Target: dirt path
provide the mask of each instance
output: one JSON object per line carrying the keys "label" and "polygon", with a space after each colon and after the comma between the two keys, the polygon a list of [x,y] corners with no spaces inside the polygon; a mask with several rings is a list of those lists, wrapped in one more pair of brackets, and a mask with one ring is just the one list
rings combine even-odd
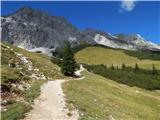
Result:
{"label": "dirt path", "polygon": [[72,111],[72,116],[70,117],[67,115],[68,111],[65,104],[65,97],[63,93],[63,91],[61,85],[64,81],[65,80],[57,80],[53,81],[49,81],[41,87],[41,94],[34,102],[33,110],[32,110],[29,112],[24,120],[77,120],[78,118],[78,111]]}
{"label": "dirt path", "polygon": [[[79,116],[78,112],[77,110],[71,111],[69,112],[67,108],[66,109],[65,99],[65,95],[63,94],[62,85],[62,83],[66,80],[56,80],[54,81],[48,81],[46,84],[42,85],[41,90],[41,94],[34,102],[33,109],[27,114],[25,119],[23,120],[77,120]],[[79,80],[85,78],[81,76],[81,73],[84,69],[82,65],[80,66],[80,70],[76,71],[75,74],[81,78],[76,79]],[[69,114],[68,113],[72,115],[70,116],[66,115]]]}

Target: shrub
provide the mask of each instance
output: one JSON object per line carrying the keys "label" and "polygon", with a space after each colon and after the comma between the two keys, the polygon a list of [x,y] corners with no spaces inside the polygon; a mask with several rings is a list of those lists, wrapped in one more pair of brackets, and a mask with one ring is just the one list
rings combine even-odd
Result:
{"label": "shrub", "polygon": [[126,69],[126,66],[123,62],[122,65],[122,69]]}
{"label": "shrub", "polygon": [[138,71],[139,69],[139,67],[137,63],[135,65],[135,71]]}
{"label": "shrub", "polygon": [[110,68],[113,70],[115,69],[114,65],[112,64]]}

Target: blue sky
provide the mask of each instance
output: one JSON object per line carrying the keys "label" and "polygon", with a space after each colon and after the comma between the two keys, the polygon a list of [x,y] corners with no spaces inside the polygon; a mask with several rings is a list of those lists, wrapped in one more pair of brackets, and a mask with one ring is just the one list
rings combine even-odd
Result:
{"label": "blue sky", "polygon": [[141,34],[144,38],[148,40],[156,43],[160,43],[160,2],[156,1],[156,2],[151,1],[149,2],[136,2],[132,1],[128,2],[124,1],[108,2],[110,1],[96,2],[88,2],[84,1],[78,2],[74,1],[70,2],[57,2],[53,1],[39,2],[35,2],[27,1],[29,2],[19,1],[20,2],[16,1],[12,2],[2,2],[1,6],[2,10],[1,8],[2,15],[6,15],[10,13],[14,12],[18,9],[24,6],[30,6],[33,8],[48,12],[51,15],[63,16],[70,22],[79,29],[92,28],[109,32],[113,34],[122,33],[126,34],[131,33],[136,33]]}

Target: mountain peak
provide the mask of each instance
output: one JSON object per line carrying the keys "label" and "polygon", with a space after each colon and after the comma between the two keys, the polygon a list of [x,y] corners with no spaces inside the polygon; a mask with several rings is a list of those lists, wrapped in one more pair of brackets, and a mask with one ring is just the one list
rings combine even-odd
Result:
{"label": "mountain peak", "polygon": [[105,45],[108,46],[116,48],[129,49],[133,48],[137,49],[142,48],[148,49],[153,48],[157,48],[157,46],[147,42],[139,34],[130,34],[126,35],[124,34],[120,34],[113,36],[112,34],[103,31],[90,28],[87,28],[81,31],[79,30],[69,22],[62,16],[51,16],[47,13],[46,12],[31,8],[30,6],[24,6],[18,10],[14,13],[7,16],[3,17],[2,24],[2,39],[11,43],[14,42],[15,45],[28,49],[31,49],[40,47],[51,48],[49,47],[55,48],[57,47],[62,48],[64,44],[64,41],[71,41],[73,46],[77,45],[83,42],[86,42],[92,44],[99,44],[99,41]]}
{"label": "mountain peak", "polygon": [[32,19],[35,17],[39,18],[40,17],[42,16],[45,17],[49,16],[47,12],[38,10],[39,9],[33,9],[33,8],[29,6],[25,6],[19,9],[14,13],[9,15],[10,16],[12,16],[20,18],[24,18],[28,20],[29,18]]}
{"label": "mountain peak", "polygon": [[139,39],[143,39],[144,41],[144,38],[139,34],[135,33],[131,33],[127,35],[130,37],[133,37]]}
{"label": "mountain peak", "polygon": [[26,14],[30,13],[34,11],[30,6],[25,6],[23,7],[19,9],[18,9],[16,13],[21,13]]}
{"label": "mountain peak", "polygon": [[33,10],[32,7],[28,6],[25,6],[19,9],[20,10]]}

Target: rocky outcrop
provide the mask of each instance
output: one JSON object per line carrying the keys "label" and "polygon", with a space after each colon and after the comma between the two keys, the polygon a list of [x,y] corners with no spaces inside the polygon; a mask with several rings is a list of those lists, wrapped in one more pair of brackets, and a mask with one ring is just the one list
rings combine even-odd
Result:
{"label": "rocky outcrop", "polygon": [[73,44],[76,44],[77,41],[76,34],[78,34],[78,30],[62,17],[56,16],[51,16],[44,12],[39,11],[37,10],[33,10],[33,9],[29,7],[26,7],[22,8],[16,12],[7,16],[3,17],[2,18],[2,40],[6,40],[11,43],[13,43],[18,46],[21,47],[28,49],[36,48],[37,47],[41,47],[54,48],[58,47],[63,46],[64,42],[65,41],[69,41],[76,42]]}

